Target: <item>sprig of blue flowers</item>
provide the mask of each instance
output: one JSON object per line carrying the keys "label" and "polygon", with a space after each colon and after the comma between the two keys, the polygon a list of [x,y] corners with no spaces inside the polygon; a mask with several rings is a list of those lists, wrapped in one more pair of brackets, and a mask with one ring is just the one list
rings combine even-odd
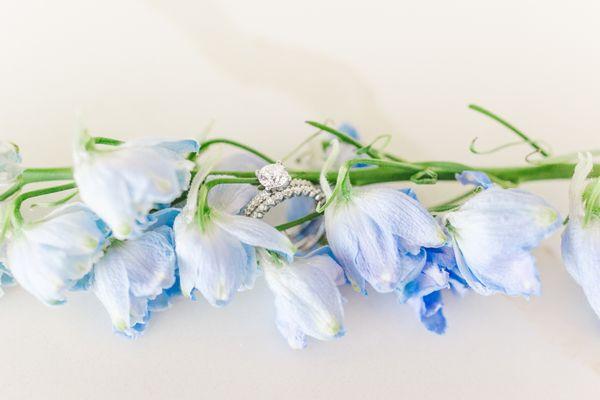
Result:
{"label": "sprig of blue flowers", "polygon": [[[600,165],[594,163],[592,153],[581,153],[576,164],[571,156],[551,158],[545,149],[496,115],[477,106],[473,107],[507,126],[544,158],[533,165],[504,168],[477,168],[453,162],[412,162],[382,150],[380,137],[364,146],[354,128],[345,124],[338,129],[310,121],[319,131],[290,154],[293,178],[305,179],[320,185],[328,200],[317,211],[311,210],[311,203],[299,198],[287,201],[286,221],[278,226],[241,215],[244,206],[259,192],[253,171],[275,160],[246,144],[220,138],[203,141],[136,140],[127,142],[80,133],[75,143],[73,168],[23,168],[17,145],[0,142],[0,288],[18,284],[47,305],[65,304],[70,290],[89,290],[106,308],[115,332],[135,338],[145,329],[152,313],[169,308],[174,297],[205,300],[216,308],[226,306],[238,291],[251,289],[258,276],[264,276],[274,296],[277,327],[292,348],[305,348],[308,337],[327,341],[345,335],[343,301],[339,287],[347,284],[365,296],[370,291],[395,294],[400,302],[409,304],[427,329],[440,335],[447,329],[443,309],[443,293],[524,296],[539,295],[541,287],[532,250],[564,224],[557,210],[536,195],[514,187],[525,181],[572,178],[569,217],[563,236],[563,258],[569,272],[583,288],[594,310],[600,315]],[[420,185],[434,184],[440,180],[453,181],[473,188],[461,196],[427,209],[412,190],[380,184],[407,181]],[[21,212],[24,204],[57,192],[65,196],[43,205],[54,209],[41,219],[26,219]],[[312,250],[299,252],[292,241],[316,234]],[[213,148],[226,145],[243,151],[224,158]],[[44,183],[41,189],[28,190],[31,183]],[[315,227],[324,219],[325,233]],[[300,228],[288,236],[285,232],[295,227]]]}

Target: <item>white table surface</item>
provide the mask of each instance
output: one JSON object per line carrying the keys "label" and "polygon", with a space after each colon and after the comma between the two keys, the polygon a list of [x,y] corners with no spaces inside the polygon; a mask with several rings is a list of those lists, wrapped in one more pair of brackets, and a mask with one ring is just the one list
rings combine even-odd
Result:
{"label": "white table surface", "polygon": [[[302,122],[307,119],[349,121],[359,127],[366,138],[392,133],[394,140],[390,149],[413,159],[449,159],[478,164],[521,163],[527,148],[516,148],[491,156],[470,156],[467,145],[474,136],[481,136],[481,147],[491,147],[513,139],[505,129],[465,108],[472,101],[499,112],[534,137],[550,142],[557,153],[600,145],[600,52],[598,46],[600,4],[596,1],[384,1],[357,2],[337,0],[274,1],[110,0],[0,1],[0,138],[19,143],[27,166],[59,166],[69,163],[72,138],[81,122],[94,133],[126,139],[143,136],[196,137],[214,119],[213,134],[246,141],[277,156],[311,132]],[[213,309],[205,302],[178,301],[170,311],[156,315],[145,337],[134,342],[112,335],[108,318],[99,302],[91,294],[74,294],[66,306],[50,309],[17,287],[9,289],[0,301],[0,399],[17,399],[356,399],[592,399],[600,395],[600,323],[561,264],[557,235],[536,251],[543,284],[543,296],[530,300],[475,296],[447,299],[448,333],[440,338],[425,331],[407,306],[398,305],[393,295],[372,295],[364,299],[345,289],[347,337],[332,343],[311,341],[306,351],[291,351],[275,329],[272,297],[262,280],[253,291],[242,293],[225,309]],[[527,186],[566,212],[567,183],[546,183]],[[451,185],[417,188],[421,197],[430,204],[450,195]]]}

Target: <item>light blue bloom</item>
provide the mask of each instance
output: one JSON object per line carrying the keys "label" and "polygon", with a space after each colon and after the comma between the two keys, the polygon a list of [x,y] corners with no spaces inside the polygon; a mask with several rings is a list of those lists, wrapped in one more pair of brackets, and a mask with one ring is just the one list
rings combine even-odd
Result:
{"label": "light blue bloom", "polygon": [[338,338],[344,335],[344,330],[342,298],[337,286],[344,283],[343,271],[333,258],[323,251],[318,251],[305,257],[297,257],[290,263],[263,250],[259,250],[259,261],[265,275],[266,280],[275,297],[276,317],[277,327],[292,348],[299,349],[306,347],[306,337],[308,336],[321,340],[330,340]]}
{"label": "light blue bloom", "polygon": [[239,215],[235,215],[251,197],[249,185],[239,185],[235,188],[222,189],[214,188],[209,194],[209,211],[197,209],[197,190],[203,176],[199,173],[194,180],[187,203],[181,214],[175,220],[174,229],[182,292],[184,296],[192,297],[194,290],[198,290],[214,307],[227,305],[236,291],[252,288],[255,279],[257,268],[255,247],[273,250],[287,257],[292,257],[295,251],[294,247],[287,237],[270,225],[263,221]]}
{"label": "light blue bloom", "polygon": [[443,305],[441,291],[450,287],[450,274],[446,269],[443,262],[447,253],[443,251],[448,247],[443,247],[439,249],[433,249],[427,252],[427,263],[417,278],[398,290],[398,298],[400,302],[409,304],[415,311],[417,316],[426,328],[430,331],[440,334],[444,333],[446,329],[446,319],[442,311]]}
{"label": "light blue bloom", "polygon": [[287,237],[263,221],[243,216],[227,214],[212,208],[210,218],[201,226],[196,218],[187,219],[184,214],[177,217],[174,227],[183,296],[191,297],[193,289],[199,290],[212,306],[222,306],[227,305],[236,291],[248,289],[253,286],[256,274],[256,262],[255,247],[266,248],[291,257],[294,252],[294,247]]}
{"label": "light blue bloom", "polygon": [[493,182],[490,179],[486,174],[479,171],[464,171],[456,175],[456,180],[464,185],[472,185],[481,187],[485,189],[489,189],[493,186]]}
{"label": "light blue bloom", "polygon": [[325,219],[327,238],[333,252],[345,271],[355,290],[366,293],[365,280],[378,292],[391,292],[416,278],[426,263],[426,247],[434,248],[442,246],[446,240],[445,234],[437,222],[419,202],[407,194],[392,188],[352,188],[348,196],[338,196],[325,211]]}
{"label": "light blue bloom", "polygon": [[15,280],[25,289],[48,305],[62,304],[66,301],[65,292],[75,287],[78,281],[89,273],[94,263],[102,256],[107,240],[108,231],[106,227],[92,211],[82,204],[74,203],[59,208],[40,221],[28,223],[15,229],[6,244],[6,264]]}
{"label": "light blue bloom", "polygon": [[461,275],[472,289],[483,295],[502,293],[509,295],[521,295],[527,297],[540,293],[540,282],[531,250],[538,246],[540,242],[560,227],[562,221],[557,211],[538,196],[521,190],[492,186],[467,201],[456,211],[446,214],[447,227],[452,237],[456,261]]}
{"label": "light blue bloom", "polygon": [[4,293],[2,287],[10,286],[14,284],[14,280],[12,276],[8,270],[1,261],[0,263],[0,296],[1,298]]}
{"label": "light blue bloom", "polygon": [[23,168],[21,166],[21,158],[17,146],[11,143],[0,141],[0,195],[7,189],[14,184],[22,172]]}
{"label": "light blue bloom", "polygon": [[75,150],[74,176],[77,183],[82,200],[105,221],[112,230],[114,237],[121,240],[134,237],[142,233],[147,223],[147,213],[158,205],[171,203],[188,188],[194,163],[186,158],[189,154],[197,151],[198,145],[194,140],[176,141],[144,140],[134,140],[118,146],[95,146],[89,137],[84,135]]}
{"label": "light blue bloom", "polygon": [[580,159],[573,176],[570,189],[570,204],[569,221],[562,237],[562,257],[567,269],[576,282],[582,287],[589,303],[600,318],[600,179],[596,178],[588,182],[587,178],[593,167],[593,160],[591,154],[580,154]]}
{"label": "light blue bloom", "polygon": [[154,222],[151,227],[137,238],[124,241],[115,241],[106,249],[105,254],[95,265],[91,282],[91,289],[102,303],[110,315],[114,330],[129,337],[137,337],[147,325],[152,311],[162,310],[169,307],[169,290],[175,285],[177,263],[171,226],[178,211],[174,209],[166,209],[150,215]]}

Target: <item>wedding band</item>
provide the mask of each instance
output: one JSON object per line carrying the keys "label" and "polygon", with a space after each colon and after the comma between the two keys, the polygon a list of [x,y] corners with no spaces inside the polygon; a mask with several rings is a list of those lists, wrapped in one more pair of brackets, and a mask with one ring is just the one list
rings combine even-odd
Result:
{"label": "wedding band", "polygon": [[278,163],[267,165],[256,171],[256,175],[264,190],[260,190],[258,194],[246,205],[244,212],[246,216],[261,219],[273,208],[290,198],[303,196],[315,199],[315,208],[323,205],[325,201],[325,197],[321,189],[317,186],[306,180],[298,179],[292,179],[281,162],[276,162]]}
{"label": "wedding band", "polygon": [[[323,205],[326,200],[325,196],[320,187],[306,180],[300,179],[293,179],[279,160],[277,163],[267,165],[256,171],[256,175],[261,185],[259,192],[245,207],[244,214],[249,217],[261,219],[273,208],[289,199],[297,197],[305,197],[312,198],[315,203],[315,209]],[[288,236],[299,250],[308,250],[318,242],[324,233],[324,226],[322,217],[313,220],[287,230]]]}

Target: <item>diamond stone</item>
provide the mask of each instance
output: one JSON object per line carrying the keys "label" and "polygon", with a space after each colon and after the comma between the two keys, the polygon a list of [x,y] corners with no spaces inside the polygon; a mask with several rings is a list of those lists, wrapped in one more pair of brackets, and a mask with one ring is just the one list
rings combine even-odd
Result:
{"label": "diamond stone", "polygon": [[262,186],[264,186],[266,190],[270,191],[275,190],[280,190],[285,188],[289,185],[291,181],[291,177],[288,173],[283,165],[279,162],[265,166],[256,172],[257,177]]}

